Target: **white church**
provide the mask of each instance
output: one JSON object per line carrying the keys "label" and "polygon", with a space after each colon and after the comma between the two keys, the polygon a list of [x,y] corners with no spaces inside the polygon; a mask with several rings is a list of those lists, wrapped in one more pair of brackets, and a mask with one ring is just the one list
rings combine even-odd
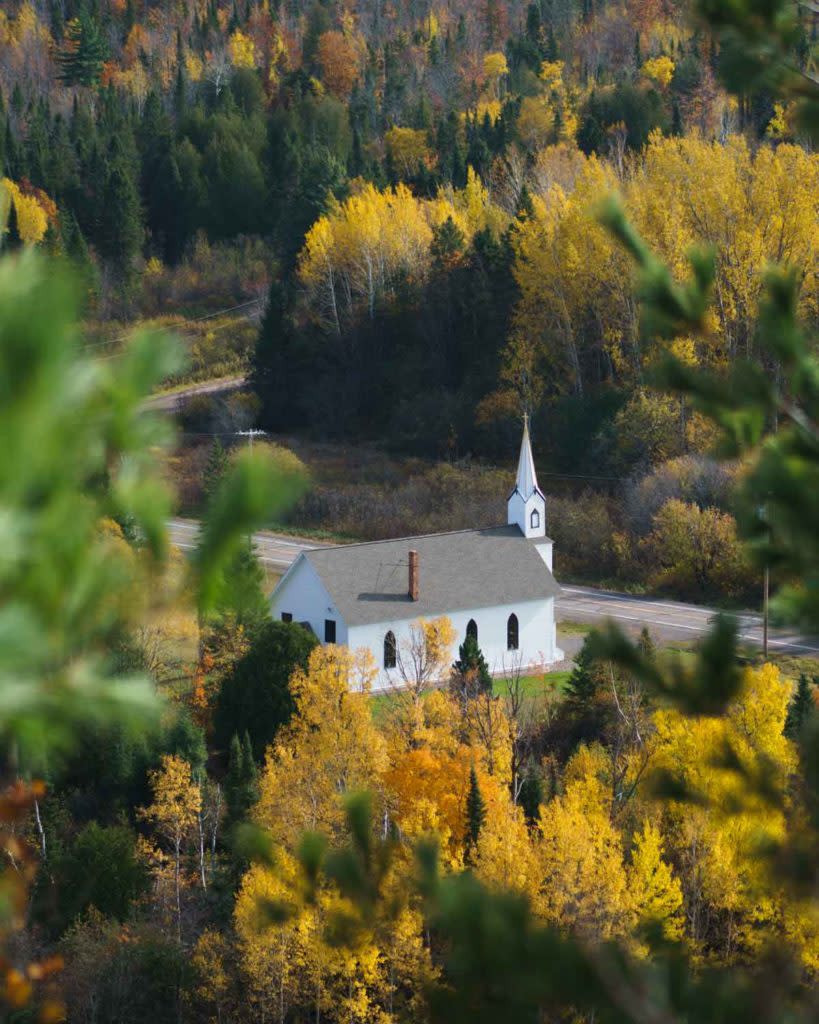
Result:
{"label": "white church", "polygon": [[507,525],[491,528],[455,531],[390,540],[304,550],[281,579],[271,597],[273,618],[300,623],[311,629],[322,642],[369,649],[379,667],[377,689],[401,684],[396,655],[413,622],[446,615],[452,621],[459,645],[468,634],[474,635],[493,674],[516,667],[535,668],[561,661],[564,653],[557,647],[554,602],[559,589],[552,572],[552,541],[545,535],[545,498],[537,482],[528,428],[525,423],[515,486],[508,500]]}

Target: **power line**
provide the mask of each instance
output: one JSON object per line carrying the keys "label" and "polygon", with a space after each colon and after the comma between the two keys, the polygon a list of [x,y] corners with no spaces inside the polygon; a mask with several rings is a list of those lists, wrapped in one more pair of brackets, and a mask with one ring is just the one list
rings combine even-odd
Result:
{"label": "power line", "polygon": [[[171,330],[177,327],[201,322],[263,302],[263,298],[259,297],[240,304],[215,311],[196,318],[184,318],[174,323],[162,325],[157,329],[166,330]],[[104,341],[88,344],[82,347],[86,350],[115,345],[125,340],[133,334],[133,328],[116,337]]]}

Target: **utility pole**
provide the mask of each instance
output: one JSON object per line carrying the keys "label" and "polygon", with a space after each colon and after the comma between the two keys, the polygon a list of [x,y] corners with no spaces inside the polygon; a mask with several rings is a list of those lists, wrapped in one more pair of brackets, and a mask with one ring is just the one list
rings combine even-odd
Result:
{"label": "utility pole", "polygon": [[[770,571],[766,553],[766,563],[764,568],[763,585],[763,657],[767,660],[768,654],[769,608]],[[763,504],[758,507],[757,512],[759,519],[765,526],[768,532],[768,540],[770,543],[770,537],[771,531],[767,516],[767,505]]]}
{"label": "utility pole", "polygon": [[769,591],[770,573],[769,568],[766,564],[764,571],[763,596],[763,656],[767,661],[768,653],[768,638],[769,616]]}
{"label": "utility pole", "polygon": [[256,436],[263,436],[267,433],[263,430],[253,429],[238,431],[235,433],[239,436],[246,436],[249,440],[249,448],[252,453],[253,439]]}

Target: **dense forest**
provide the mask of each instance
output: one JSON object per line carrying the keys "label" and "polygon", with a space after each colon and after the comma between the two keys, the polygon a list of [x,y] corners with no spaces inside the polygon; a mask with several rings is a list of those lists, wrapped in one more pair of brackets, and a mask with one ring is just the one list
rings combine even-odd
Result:
{"label": "dense forest", "polygon": [[[645,372],[653,354],[640,343],[628,265],[592,217],[596,201],[619,189],[635,224],[677,271],[694,241],[719,246],[718,288],[708,340],[687,345],[690,360],[717,366],[756,349],[751,326],[763,268],[772,259],[800,268],[804,313],[816,317],[817,159],[803,145],[791,106],[759,90],[745,98],[728,96],[717,83],[721,54],[710,32],[694,22],[685,6],[657,0],[620,4],[542,0],[527,5],[496,0],[475,4],[188,3],[62,2],[6,4],[0,17],[0,156],[16,215],[15,235],[65,252],[84,270],[89,318],[101,346],[114,345],[122,322],[163,315],[183,323],[197,365],[216,373],[252,359],[260,425],[273,430],[308,429],[321,436],[380,438],[412,454],[508,456],[521,410],[532,412],[544,460],[555,470],[623,474],[709,446],[707,429],[683,407],[648,390]],[[257,347],[243,313],[214,335],[184,321],[241,305],[265,316]],[[817,16],[802,7],[793,58],[809,70],[816,57]]]}
{"label": "dense forest", "polygon": [[[720,616],[699,649],[660,650],[646,630],[634,645],[614,629],[579,639],[573,666],[492,680],[480,648],[443,618],[416,623],[399,648],[402,687],[374,695],[372,660],[269,617],[266,576],[247,534],[283,519],[358,536],[476,524],[503,504],[506,465],[530,414],[540,470],[601,487],[549,494],[549,525],[563,570],[735,601],[747,596],[770,567],[782,617],[797,629],[818,630],[819,412],[819,163],[803,113],[819,54],[816,5],[754,7],[745,43],[764,37],[764,59],[736,60],[744,4],[709,2],[712,24],[669,0],[510,0],[335,3],[311,0],[11,0],[0,8],[0,766],[0,1015],[11,1023],[408,1024],[815,1020],[819,963],[819,662],[739,650],[736,625]],[[294,451],[307,438],[419,459],[351,482],[350,463],[337,458],[332,485],[308,476]],[[190,402],[175,425],[144,403],[169,383],[247,373],[248,391]],[[181,506],[204,517],[192,552],[168,550],[167,521]],[[293,441],[230,451],[228,436],[253,424]],[[781,42],[790,76],[764,75]]]}

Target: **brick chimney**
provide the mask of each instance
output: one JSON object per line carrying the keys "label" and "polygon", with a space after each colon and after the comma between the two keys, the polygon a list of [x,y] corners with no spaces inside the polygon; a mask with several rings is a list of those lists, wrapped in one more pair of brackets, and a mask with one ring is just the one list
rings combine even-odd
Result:
{"label": "brick chimney", "polygon": [[408,591],[410,599],[414,601],[419,601],[419,556],[417,550],[410,550],[408,564]]}

